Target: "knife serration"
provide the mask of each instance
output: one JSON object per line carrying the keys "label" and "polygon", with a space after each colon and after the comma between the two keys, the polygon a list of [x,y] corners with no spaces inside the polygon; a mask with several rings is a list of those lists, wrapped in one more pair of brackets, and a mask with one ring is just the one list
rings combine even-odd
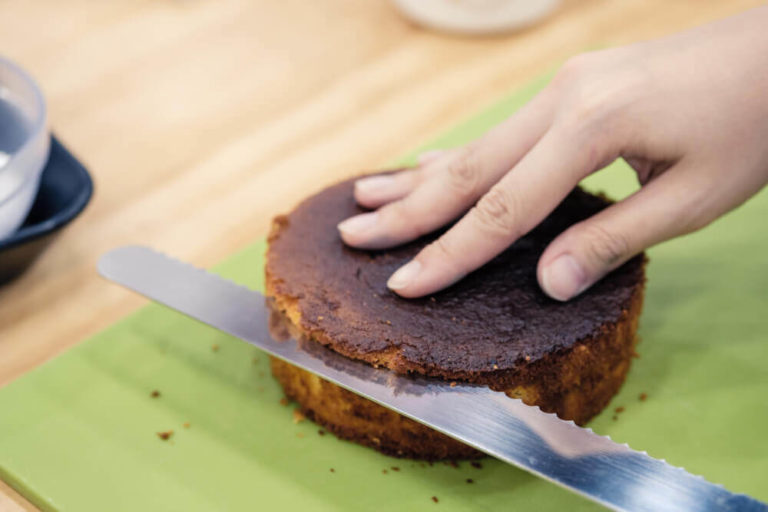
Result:
{"label": "knife serration", "polygon": [[614,510],[639,511],[768,511],[768,505],[742,494],[736,494],[695,475],[600,435],[500,393],[481,386],[455,385],[432,379],[406,377],[346,358],[315,343],[309,344],[292,339],[281,341],[273,340],[269,330],[269,314],[263,294],[140,245],[117,248],[101,257],[98,267],[101,275],[164,305],[249,343],[273,355],[478,449],[494,457],[544,478]]}

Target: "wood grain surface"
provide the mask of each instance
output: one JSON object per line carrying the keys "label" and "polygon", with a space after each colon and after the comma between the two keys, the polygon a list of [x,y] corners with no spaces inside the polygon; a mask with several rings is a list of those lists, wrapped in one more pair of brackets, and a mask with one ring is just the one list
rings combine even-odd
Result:
{"label": "wood grain surface", "polygon": [[[386,0],[109,0],[0,0],[0,53],[17,61],[37,78],[47,96],[52,129],[92,172],[97,186],[93,202],[22,278],[0,289],[0,387],[137,308],[144,300],[98,278],[94,266],[101,252],[128,243],[148,244],[200,265],[209,266],[266,234],[271,217],[290,208],[301,198],[321,186],[366,169],[376,168],[431,138],[572,55],[588,49],[657,37],[748,9],[759,1],[645,0],[568,0],[556,14],[531,29],[506,36],[463,38],[424,31],[403,20]],[[35,510],[0,481],[0,511]]]}

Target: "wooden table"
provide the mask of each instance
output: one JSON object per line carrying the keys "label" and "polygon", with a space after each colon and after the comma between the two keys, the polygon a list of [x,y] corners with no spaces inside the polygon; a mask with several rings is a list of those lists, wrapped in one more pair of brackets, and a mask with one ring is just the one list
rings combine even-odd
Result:
{"label": "wooden table", "polygon": [[[286,210],[304,195],[339,178],[386,163],[567,58],[586,49],[656,37],[745,10],[759,1],[571,0],[546,22],[515,35],[466,39],[424,31],[403,20],[385,0],[131,0],[100,2],[93,0],[0,0],[0,52],[22,64],[38,79],[48,98],[52,128],[92,171],[97,189],[92,204],[21,279],[0,289],[0,387],[142,305],[141,299],[96,277],[94,266],[101,252],[129,242],[152,245],[199,265],[209,266],[265,234],[272,215]],[[25,500],[0,481],[0,510],[35,510]]]}

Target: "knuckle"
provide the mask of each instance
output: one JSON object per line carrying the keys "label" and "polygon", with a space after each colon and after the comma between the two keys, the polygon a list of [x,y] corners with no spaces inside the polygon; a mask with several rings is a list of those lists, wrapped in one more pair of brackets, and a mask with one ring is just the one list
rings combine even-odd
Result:
{"label": "knuckle", "polygon": [[568,58],[558,71],[557,78],[567,81],[573,80],[583,75],[590,66],[593,58],[591,54],[587,53],[582,53]]}
{"label": "knuckle", "polygon": [[473,210],[475,217],[482,228],[492,234],[517,235],[517,221],[519,218],[520,206],[517,194],[509,193],[504,189],[500,187],[495,187],[486,194],[477,204]]}
{"label": "knuckle", "polygon": [[482,178],[483,169],[477,151],[470,147],[462,150],[448,165],[447,170],[448,182],[452,189],[462,197],[468,197],[472,196],[478,191]]}
{"label": "knuckle", "polygon": [[597,224],[589,223],[582,226],[582,235],[587,239],[587,255],[591,260],[608,267],[612,267],[620,263],[630,255],[631,246],[627,237],[623,234],[614,230],[609,230]]}
{"label": "knuckle", "polygon": [[445,236],[441,236],[429,244],[425,249],[425,256],[436,261],[440,261],[443,265],[448,267],[453,273],[461,275],[465,273],[464,267],[461,263],[461,259],[462,254],[458,251],[450,244]]}
{"label": "knuckle", "polygon": [[556,78],[561,94],[562,114],[567,120],[581,125],[594,123],[605,119],[607,114],[614,112],[622,105],[622,98],[626,98],[628,90],[632,89],[632,84],[639,83],[637,79],[640,75],[634,70],[616,64],[623,56],[607,51],[601,51],[577,55],[568,60],[559,71]]}
{"label": "knuckle", "polygon": [[563,112],[565,123],[574,128],[581,129],[593,127],[604,127],[605,122],[615,110],[615,103],[612,98],[613,92],[591,78],[583,80],[571,89],[566,100],[566,107]]}
{"label": "knuckle", "polygon": [[588,80],[596,66],[596,56],[591,53],[584,53],[573,56],[566,61],[557,72],[552,81],[552,85],[561,92],[567,92],[579,87],[583,83]]}
{"label": "knuckle", "polygon": [[420,222],[422,216],[412,211],[412,208],[407,201],[401,200],[390,203],[380,210],[385,225],[389,226],[391,230],[402,231],[401,235],[411,238],[419,237],[427,232]]}
{"label": "knuckle", "polygon": [[441,259],[445,259],[449,260],[455,256],[454,251],[450,247],[446,241],[444,237],[439,237],[428,245],[431,253],[435,256]]}

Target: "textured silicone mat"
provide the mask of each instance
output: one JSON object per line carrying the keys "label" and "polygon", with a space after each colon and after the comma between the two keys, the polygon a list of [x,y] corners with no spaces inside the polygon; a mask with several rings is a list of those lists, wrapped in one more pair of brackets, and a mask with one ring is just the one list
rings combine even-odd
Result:
{"label": "textured silicone mat", "polygon": [[[391,458],[321,433],[311,422],[293,423],[291,409],[280,404],[281,392],[270,377],[265,358],[256,349],[154,304],[148,306],[0,390],[0,476],[43,509],[70,511],[195,511],[259,509],[304,510],[507,510],[594,510],[598,506],[498,461],[485,460],[480,470],[467,463],[434,466]],[[734,489],[768,501],[768,445],[763,437],[768,428],[768,232],[768,192],[701,232],[651,250],[646,308],[641,322],[642,343],[626,384],[610,407],[590,425],[597,431]],[[543,84],[541,80],[454,129],[428,146],[447,147],[472,139],[519,107]],[[216,267],[217,272],[253,287],[261,287],[263,243],[259,242]],[[621,163],[587,181],[589,186],[619,197],[636,188],[634,177]],[[174,430],[169,440],[162,441],[156,432]]]}

